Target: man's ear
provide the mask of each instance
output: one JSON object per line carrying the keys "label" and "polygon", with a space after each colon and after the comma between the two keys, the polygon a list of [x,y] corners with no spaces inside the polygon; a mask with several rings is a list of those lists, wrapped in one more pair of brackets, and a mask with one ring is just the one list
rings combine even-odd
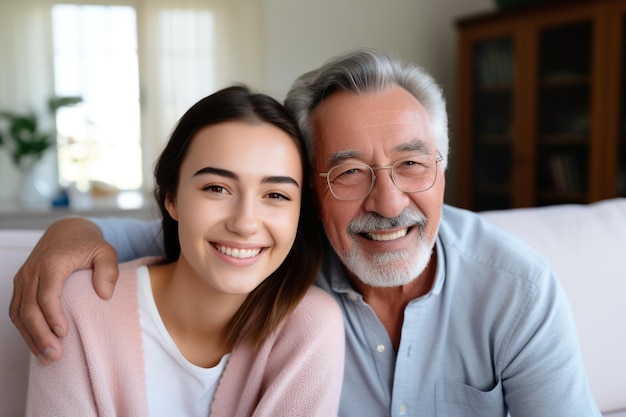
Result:
{"label": "man's ear", "polygon": [[176,221],[178,221],[178,215],[176,203],[175,199],[169,196],[165,199],[164,205],[170,216]]}

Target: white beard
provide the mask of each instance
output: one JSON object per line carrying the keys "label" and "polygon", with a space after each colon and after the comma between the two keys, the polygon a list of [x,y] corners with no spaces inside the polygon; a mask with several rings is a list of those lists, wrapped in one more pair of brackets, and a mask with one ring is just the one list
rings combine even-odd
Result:
{"label": "white beard", "polygon": [[423,233],[427,219],[422,213],[405,211],[397,219],[386,219],[369,213],[353,221],[348,228],[352,235],[362,229],[369,230],[382,230],[400,225],[419,227],[419,239],[406,248],[400,251],[373,253],[366,253],[354,238],[351,250],[343,253],[335,250],[343,263],[357,278],[365,284],[374,287],[394,287],[406,285],[421,275],[430,261],[436,239],[434,236],[430,242]]}
{"label": "white beard", "polygon": [[402,251],[372,254],[368,257],[359,245],[353,245],[352,250],[346,255],[339,255],[341,260],[356,277],[365,284],[374,287],[394,287],[406,285],[421,275],[430,262],[434,242],[428,242],[421,239],[416,244]]}

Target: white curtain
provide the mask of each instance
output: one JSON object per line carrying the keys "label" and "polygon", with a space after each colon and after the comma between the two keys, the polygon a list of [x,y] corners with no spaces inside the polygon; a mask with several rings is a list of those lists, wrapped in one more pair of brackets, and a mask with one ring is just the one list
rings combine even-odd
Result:
{"label": "white curtain", "polygon": [[254,88],[260,88],[262,47],[260,0],[143,0],[139,9],[139,26],[140,72],[142,88],[142,128],[144,135],[143,145],[145,182],[148,189],[152,187],[152,173],[153,165],[177,120],[196,101],[220,88],[234,83],[243,82]]}
{"label": "white curtain", "polygon": [[[142,118],[142,142],[144,187],[146,191],[153,189],[152,173],[153,165],[176,121],[190,105],[217,89],[236,82],[242,82],[261,90],[263,45],[263,2],[256,0],[149,0],[103,1],[0,0],[0,111],[7,110],[21,111],[33,109],[44,113],[46,102],[54,90],[52,57],[50,9],[54,3],[97,4],[127,4],[137,8]],[[0,204],[11,197],[17,176],[5,152],[0,151]],[[54,187],[56,179],[56,156],[48,155],[49,161],[41,168],[42,174]]]}
{"label": "white curtain", "polygon": [[[47,0],[34,0],[22,1],[0,0],[0,111],[35,112],[43,117],[47,113],[47,101],[53,91],[51,46],[49,42],[51,30],[50,9]],[[0,203],[11,198],[17,186],[19,176],[6,150],[0,146]],[[38,175],[46,181],[51,189],[56,183],[56,162],[54,153],[48,153],[38,170]]]}

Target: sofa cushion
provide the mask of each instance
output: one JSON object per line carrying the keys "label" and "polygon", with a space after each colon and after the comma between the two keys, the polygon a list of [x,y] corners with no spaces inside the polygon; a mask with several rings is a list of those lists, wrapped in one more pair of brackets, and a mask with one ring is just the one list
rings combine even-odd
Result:
{"label": "sofa cushion", "polygon": [[586,369],[593,394],[601,410],[626,409],[626,327],[623,322],[626,317],[626,198],[608,200],[587,205],[564,205],[485,212],[481,213],[485,219],[513,233],[544,254],[553,265],[571,304],[578,331]]}

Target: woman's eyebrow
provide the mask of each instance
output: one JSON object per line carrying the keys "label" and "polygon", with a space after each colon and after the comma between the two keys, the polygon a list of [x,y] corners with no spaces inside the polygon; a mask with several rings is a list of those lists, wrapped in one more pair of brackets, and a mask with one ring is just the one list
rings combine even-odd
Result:
{"label": "woman's eyebrow", "polygon": [[289,176],[267,176],[269,177],[264,177],[262,181],[263,183],[282,184],[292,184],[299,188],[299,185],[297,181],[293,178]]}
{"label": "woman's eyebrow", "polygon": [[[228,178],[235,180],[239,180],[239,176],[235,173],[231,171],[225,169],[207,166],[195,172],[193,176],[197,176],[201,175],[212,174]],[[299,188],[298,182],[293,178],[289,176],[267,176],[262,179],[262,183],[281,184],[292,184]]]}
{"label": "woman's eyebrow", "polygon": [[197,176],[205,174],[213,174],[233,179],[237,180],[238,179],[239,179],[238,175],[231,171],[219,168],[217,168],[208,166],[203,168],[202,168],[195,172],[193,176]]}

